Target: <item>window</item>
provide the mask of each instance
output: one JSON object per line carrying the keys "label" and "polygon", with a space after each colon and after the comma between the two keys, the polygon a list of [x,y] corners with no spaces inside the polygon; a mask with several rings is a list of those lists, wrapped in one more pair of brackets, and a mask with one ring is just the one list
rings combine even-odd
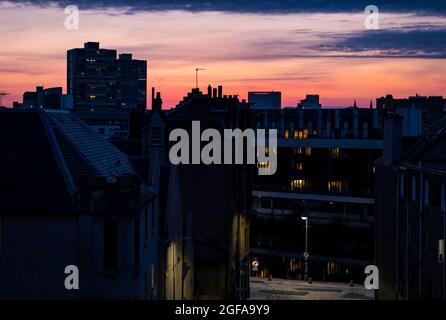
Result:
{"label": "window", "polygon": [[148,206],[146,206],[144,210],[144,235],[145,245],[147,245],[149,239],[148,238],[149,220],[148,210]]}
{"label": "window", "polygon": [[334,158],[339,158],[340,156],[340,149],[338,148],[332,148],[330,149],[331,157]]}
{"label": "window", "polygon": [[271,209],[272,207],[272,199],[268,198],[262,198],[261,203],[261,208],[266,209]]}
{"label": "window", "polygon": [[328,184],[328,191],[331,192],[338,193],[347,191],[347,182],[343,181],[329,181]]}
{"label": "window", "polygon": [[152,144],[156,145],[160,145],[161,143],[161,128],[159,127],[153,127],[152,130]]}
{"label": "window", "polygon": [[105,271],[115,271],[118,266],[118,224],[116,220],[105,220],[104,225],[104,260],[103,262]]}
{"label": "window", "polygon": [[444,263],[444,257],[445,241],[444,239],[440,239],[438,243],[438,263]]}
{"label": "window", "polygon": [[0,256],[1,258],[2,250],[2,219],[0,216]]}
{"label": "window", "polygon": [[302,171],[303,169],[303,163],[297,163],[296,166],[296,170],[298,171]]}
{"label": "window", "polygon": [[302,190],[304,190],[308,185],[307,181],[303,179],[293,179],[295,180],[291,180],[291,191]]}
{"label": "window", "polygon": [[289,131],[287,128],[284,132],[284,136],[286,140],[287,139],[289,138]]}
{"label": "window", "polygon": [[445,185],[443,184],[441,184],[441,210],[444,215],[446,207],[445,198]]}
{"label": "window", "polygon": [[307,156],[311,156],[312,152],[312,148],[310,147],[306,147],[305,150],[305,152]]}
{"label": "window", "polygon": [[414,176],[412,176],[412,180],[411,189],[412,189],[411,196],[412,201],[416,201],[417,200],[416,195],[416,177]]}
{"label": "window", "polygon": [[402,172],[400,175],[400,182],[399,180],[400,188],[400,195],[401,197],[404,196],[404,186],[405,188],[404,181],[404,175]]}
{"label": "window", "polygon": [[148,300],[149,299],[148,292],[148,273],[146,270],[144,273],[144,294],[145,300]]}
{"label": "window", "polygon": [[134,269],[136,272],[139,271],[140,257],[140,221],[138,217],[135,219],[134,228]]}

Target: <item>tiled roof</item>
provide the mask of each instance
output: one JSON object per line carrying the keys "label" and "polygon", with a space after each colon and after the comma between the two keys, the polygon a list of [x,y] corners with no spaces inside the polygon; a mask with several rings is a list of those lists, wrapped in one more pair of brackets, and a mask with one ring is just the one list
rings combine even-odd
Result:
{"label": "tiled roof", "polygon": [[115,181],[117,176],[128,174],[137,175],[136,171],[132,166],[126,155],[120,151],[109,142],[104,139],[103,137],[96,133],[91,128],[70,112],[62,111],[45,110],[44,112],[48,115],[51,122],[69,142],[72,146],[83,158],[93,172],[97,175],[107,177],[109,182]]}
{"label": "tiled roof", "polygon": [[[99,135],[74,115],[66,111],[53,110],[35,111],[24,111],[0,110],[0,213],[11,214],[17,212],[28,213],[62,214],[72,212],[72,193],[78,177],[88,175],[105,176],[109,182],[114,182],[119,175],[138,175],[127,156],[109,142]],[[152,194],[152,188],[141,181],[141,192],[143,201]]]}

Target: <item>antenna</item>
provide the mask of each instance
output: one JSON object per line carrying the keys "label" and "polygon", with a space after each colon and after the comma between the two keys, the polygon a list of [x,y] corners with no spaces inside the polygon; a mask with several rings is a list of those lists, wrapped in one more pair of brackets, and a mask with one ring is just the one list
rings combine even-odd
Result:
{"label": "antenna", "polygon": [[196,73],[196,86],[197,90],[199,88],[198,85],[198,72],[206,69],[201,68],[197,68],[195,69]]}
{"label": "antenna", "polygon": [[1,91],[0,94],[0,106],[3,106],[3,102],[1,101],[3,101],[3,97],[8,95],[10,94],[4,91]]}

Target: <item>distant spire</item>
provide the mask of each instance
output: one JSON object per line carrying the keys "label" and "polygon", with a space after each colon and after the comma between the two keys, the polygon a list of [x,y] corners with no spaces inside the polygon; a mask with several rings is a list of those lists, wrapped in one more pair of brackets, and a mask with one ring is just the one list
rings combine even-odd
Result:
{"label": "distant spire", "polygon": [[373,109],[373,102],[374,101],[370,100],[370,109]]}
{"label": "distant spire", "polygon": [[354,102],[354,106],[352,107],[357,108],[357,103],[355,98]]}

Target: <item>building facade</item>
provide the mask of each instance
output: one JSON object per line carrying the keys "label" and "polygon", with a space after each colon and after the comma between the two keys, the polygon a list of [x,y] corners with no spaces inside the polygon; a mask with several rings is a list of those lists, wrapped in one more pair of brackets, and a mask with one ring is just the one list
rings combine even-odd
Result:
{"label": "building facade", "polygon": [[[4,110],[0,113],[1,149],[3,155],[0,161],[1,188],[0,201],[0,298],[5,299],[157,299],[159,289],[157,280],[160,273],[157,254],[159,240],[157,231],[159,218],[157,190],[142,180],[126,156],[68,111],[30,111]],[[66,268],[75,265],[78,272],[79,285],[78,289],[66,288]]]}
{"label": "building facade", "polygon": [[118,111],[140,109],[146,110],[147,61],[142,60],[134,60],[130,54],[121,54],[117,59],[117,51],[108,49],[100,48],[99,43],[93,42],[86,42],[83,48],[72,49],[67,52],[67,92],[72,96],[75,110],[86,111]]}
{"label": "building facade", "polygon": [[442,300],[446,299],[446,280],[444,252],[444,244],[446,231],[445,202],[446,166],[445,149],[446,137],[445,133],[446,123],[445,119],[440,120],[429,127],[413,142],[406,144],[402,138],[402,119],[395,115],[386,119],[385,136],[386,144],[383,157],[377,161],[376,196],[376,261],[380,274],[380,287],[376,296],[381,299],[433,299]]}
{"label": "building facade", "polygon": [[269,128],[278,130],[278,148],[269,152],[277,152],[278,162],[276,175],[270,176],[257,176],[253,192],[253,214],[251,226],[251,256],[259,261],[259,275],[299,279],[304,279],[305,230],[302,216],[308,216],[308,244],[310,271],[309,277],[320,280],[363,282],[363,268],[374,260],[374,161],[381,156],[383,145],[383,110],[373,109],[350,108],[340,109],[286,108],[281,110],[254,111],[256,128]]}

